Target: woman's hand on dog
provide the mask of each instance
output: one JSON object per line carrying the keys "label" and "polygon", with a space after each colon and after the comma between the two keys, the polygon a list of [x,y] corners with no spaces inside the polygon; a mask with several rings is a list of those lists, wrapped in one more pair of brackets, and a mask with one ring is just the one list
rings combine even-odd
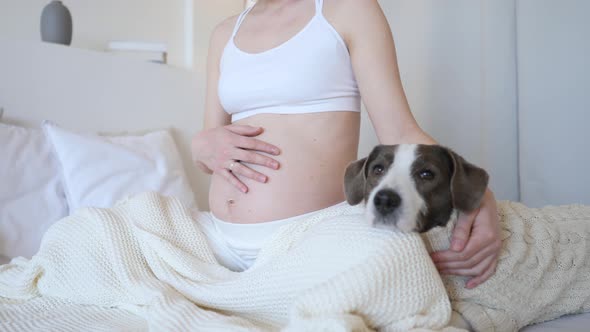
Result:
{"label": "woman's hand on dog", "polygon": [[441,274],[471,277],[466,284],[466,288],[475,288],[494,274],[497,264],[502,242],[500,236],[500,226],[494,194],[488,189],[485,194],[480,207],[470,213],[461,213],[453,231],[451,246],[449,250],[436,252],[432,254],[433,261]]}

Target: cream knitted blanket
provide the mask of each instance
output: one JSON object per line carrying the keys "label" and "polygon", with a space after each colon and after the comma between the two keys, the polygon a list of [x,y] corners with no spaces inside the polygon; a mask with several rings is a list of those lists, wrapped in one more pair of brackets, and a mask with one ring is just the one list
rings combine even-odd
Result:
{"label": "cream knitted blanket", "polygon": [[[590,206],[575,205],[534,209],[515,202],[499,202],[498,206],[503,234],[503,246],[496,272],[489,280],[472,290],[464,288],[465,279],[458,277],[444,277],[444,282],[452,302],[453,309],[461,314],[476,331],[515,331],[527,325],[556,318],[563,315],[590,311]],[[447,228],[435,229],[424,236],[429,251],[448,248],[453,226],[449,224]]]}
{"label": "cream knitted blanket", "polygon": [[120,203],[112,209],[84,209],[55,224],[45,236],[39,253],[30,260],[19,259],[0,267],[0,330],[19,331],[111,331],[116,330],[197,331],[362,331],[454,330],[445,326],[450,319],[451,307],[442,282],[419,236],[376,230],[363,223],[362,207],[346,207],[317,215],[303,222],[283,227],[261,251],[255,264],[245,272],[233,272],[217,264],[197,221],[177,200],[147,193]]}

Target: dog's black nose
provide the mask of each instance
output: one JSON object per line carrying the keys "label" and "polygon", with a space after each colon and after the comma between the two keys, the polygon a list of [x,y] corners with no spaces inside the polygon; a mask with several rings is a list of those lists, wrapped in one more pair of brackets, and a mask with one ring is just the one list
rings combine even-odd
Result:
{"label": "dog's black nose", "polygon": [[397,209],[401,203],[401,198],[395,191],[388,189],[383,189],[376,193],[374,200],[374,204],[376,209],[380,214],[385,215],[389,214]]}

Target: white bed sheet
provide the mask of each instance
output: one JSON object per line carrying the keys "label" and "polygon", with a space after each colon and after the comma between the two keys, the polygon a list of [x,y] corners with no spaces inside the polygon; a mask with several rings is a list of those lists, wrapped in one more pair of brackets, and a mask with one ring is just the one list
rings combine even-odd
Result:
{"label": "white bed sheet", "polygon": [[[519,331],[524,332],[586,332],[590,330],[590,313],[583,314],[565,316],[558,319],[534,325],[528,326]],[[0,255],[0,265],[8,263],[10,260],[6,257]]]}

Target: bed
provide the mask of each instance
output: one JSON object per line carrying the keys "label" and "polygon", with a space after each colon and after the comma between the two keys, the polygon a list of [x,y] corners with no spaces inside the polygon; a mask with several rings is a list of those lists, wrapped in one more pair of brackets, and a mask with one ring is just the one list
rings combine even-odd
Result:
{"label": "bed", "polygon": [[[4,109],[1,121],[3,154],[8,157],[0,167],[6,180],[0,199],[4,234],[11,234],[9,238],[0,239],[1,261],[17,255],[30,256],[36,249],[43,232],[56,220],[83,206],[106,206],[123,197],[146,189],[183,195],[185,202],[207,209],[208,178],[200,174],[192,165],[190,146],[191,135],[201,127],[199,82],[191,72],[178,68],[118,57],[105,53],[34,42],[3,41],[0,45],[2,52],[0,68],[0,108]],[[100,163],[94,175],[82,170],[89,164]],[[20,178],[20,185],[15,181]]]}
{"label": "bed", "polygon": [[[5,263],[12,257],[20,255],[29,256],[34,253],[45,230],[56,220],[70,213],[72,209],[87,206],[107,206],[126,196],[142,190],[153,190],[180,197],[185,202],[206,210],[208,178],[200,174],[192,164],[190,153],[191,135],[201,127],[202,81],[203,73],[193,74],[182,69],[112,57],[107,54],[38,43],[4,43],[0,64],[0,107],[4,109],[0,122],[0,133],[5,132],[4,139],[14,143],[12,148],[4,151],[19,162],[3,169],[5,179],[9,177],[14,181],[18,176],[38,179],[26,185],[39,196],[30,196],[29,191],[18,194],[21,200],[10,199],[5,186],[0,202],[11,202],[13,211],[27,211],[26,227],[20,227],[18,235],[4,239],[1,249],[0,264]],[[565,317],[523,329],[529,332],[554,331],[587,331],[590,323],[590,314]],[[84,172],[88,165],[101,165],[99,174],[88,174]],[[0,232],[18,227],[12,222],[0,225]],[[41,214],[52,218],[40,218]]]}

